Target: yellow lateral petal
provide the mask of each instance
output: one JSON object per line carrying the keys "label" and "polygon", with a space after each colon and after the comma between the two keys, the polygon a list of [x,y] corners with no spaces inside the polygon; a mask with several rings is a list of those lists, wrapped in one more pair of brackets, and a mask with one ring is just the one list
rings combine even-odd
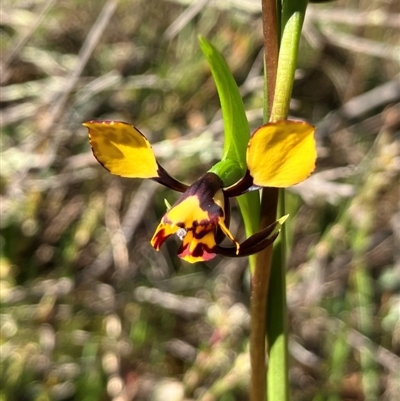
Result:
{"label": "yellow lateral petal", "polygon": [[115,121],[89,121],[82,124],[89,129],[89,137],[94,156],[103,166],[113,174],[124,177],[137,178],[153,178],[158,177],[158,166],[150,144],[146,138],[134,127],[126,123]]}
{"label": "yellow lateral petal", "polygon": [[282,121],[274,123],[269,123],[264,125],[255,131],[249,142],[247,152],[247,165],[255,185],[266,187],[287,187],[298,183],[306,179],[313,171],[315,167],[316,155],[316,146],[314,136],[315,128],[308,123],[297,121]]}

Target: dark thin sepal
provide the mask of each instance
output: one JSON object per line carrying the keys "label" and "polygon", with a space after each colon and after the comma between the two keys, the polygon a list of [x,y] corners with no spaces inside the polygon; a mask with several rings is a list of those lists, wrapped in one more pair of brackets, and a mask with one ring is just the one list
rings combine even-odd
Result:
{"label": "dark thin sepal", "polygon": [[273,243],[279,234],[279,232],[274,233],[271,237],[271,235],[278,223],[277,221],[269,226],[255,234],[250,237],[241,244],[240,243],[239,254],[236,253],[236,247],[224,247],[217,245],[215,248],[214,253],[229,257],[242,257],[251,255],[257,253],[266,248]]}
{"label": "dark thin sepal", "polygon": [[188,185],[184,184],[170,176],[166,170],[158,163],[158,177],[154,177],[151,179],[171,189],[182,193],[186,191],[189,187]]}
{"label": "dark thin sepal", "polygon": [[260,187],[253,185],[253,178],[250,174],[249,170],[247,170],[245,174],[238,182],[233,185],[229,187],[224,189],[224,193],[229,197],[234,197],[239,196],[247,192],[254,190],[258,190]]}

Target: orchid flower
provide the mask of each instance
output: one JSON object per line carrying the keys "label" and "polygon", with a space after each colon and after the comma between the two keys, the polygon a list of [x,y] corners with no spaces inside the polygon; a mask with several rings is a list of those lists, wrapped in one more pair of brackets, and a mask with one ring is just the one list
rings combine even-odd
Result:
{"label": "orchid flower", "polygon": [[[230,211],[229,198],[265,187],[285,188],[305,180],[315,168],[316,152],[314,136],[314,127],[304,122],[287,120],[263,125],[255,131],[248,142],[246,157],[247,171],[235,184],[226,187],[217,169],[212,168],[189,186],[180,182],[167,173],[157,160],[149,142],[139,130],[131,125],[118,121],[98,121],[92,120],[82,124],[88,128],[91,147],[94,155],[101,165],[111,173],[122,177],[151,179],[182,194],[175,204],[165,213],[151,240],[151,245],[158,251],[163,243],[172,235],[176,234],[182,242],[178,253],[179,257],[191,263],[210,260],[218,254],[231,257],[246,256],[256,253],[272,244],[279,232],[279,228],[286,218],[284,217],[240,243],[229,230]],[[219,244],[227,237],[233,244],[229,248]]]}

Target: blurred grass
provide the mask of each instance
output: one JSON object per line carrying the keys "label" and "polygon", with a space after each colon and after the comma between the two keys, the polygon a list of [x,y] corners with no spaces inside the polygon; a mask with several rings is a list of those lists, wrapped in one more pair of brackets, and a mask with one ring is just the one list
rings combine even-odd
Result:
{"label": "blurred grass", "polygon": [[[1,255],[0,400],[184,400],[246,400],[249,372],[247,348],[248,329],[246,260],[219,259],[208,265],[189,265],[176,258],[177,243],[171,240],[159,254],[150,247],[149,240],[165,208],[163,198],[173,201],[176,195],[152,183],[114,178],[100,168],[91,154],[82,122],[91,118],[118,119],[133,123],[149,137],[162,163],[178,177],[190,183],[220,157],[222,146],[222,126],[216,90],[196,39],[202,33],[222,51],[241,88],[252,129],[262,123],[262,40],[259,2],[196,2],[191,4],[181,1],[47,1],[3,0],[2,5],[2,87],[1,100],[2,146],[0,183],[1,197]],[[287,194],[291,217],[288,292],[290,316],[291,387],[293,400],[395,400],[400,390],[400,272],[399,155],[400,99],[398,35],[400,6],[396,1],[357,2],[348,0],[311,6],[306,20],[291,110],[293,116],[306,119],[318,127],[319,160],[317,173]],[[238,212],[234,205],[232,227],[239,237],[244,235]]]}

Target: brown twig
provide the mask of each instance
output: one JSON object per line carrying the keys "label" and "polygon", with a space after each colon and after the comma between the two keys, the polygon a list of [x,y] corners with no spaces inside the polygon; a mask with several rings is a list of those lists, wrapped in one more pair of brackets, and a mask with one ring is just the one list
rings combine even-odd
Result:
{"label": "brown twig", "polygon": [[262,14],[263,24],[264,46],[265,60],[266,90],[268,105],[268,116],[272,108],[272,104],[274,97],[278,59],[278,32],[277,15],[276,0],[262,0]]}
{"label": "brown twig", "polygon": [[[250,397],[251,401],[261,401],[265,400],[266,394],[266,358],[265,337],[268,285],[271,270],[272,254],[272,246],[257,254],[255,271],[252,279],[251,302],[251,312],[250,355],[252,371]],[[274,97],[277,68],[278,58],[278,32],[276,0],[262,0],[263,29],[264,39],[266,84],[265,92],[267,96],[267,111],[265,121],[271,110]],[[264,228],[275,221],[278,201],[278,189],[274,188],[265,188],[262,192],[260,229]]]}
{"label": "brown twig", "polygon": [[[266,392],[266,357],[265,338],[267,310],[267,298],[269,281],[271,270],[272,255],[273,247],[271,246],[257,254],[255,271],[252,280],[251,303],[251,309],[250,354],[252,370],[251,383],[251,401],[265,400]],[[261,217],[260,227],[265,227],[275,221],[276,217],[278,197],[278,190],[274,188],[263,189],[261,208]]]}

